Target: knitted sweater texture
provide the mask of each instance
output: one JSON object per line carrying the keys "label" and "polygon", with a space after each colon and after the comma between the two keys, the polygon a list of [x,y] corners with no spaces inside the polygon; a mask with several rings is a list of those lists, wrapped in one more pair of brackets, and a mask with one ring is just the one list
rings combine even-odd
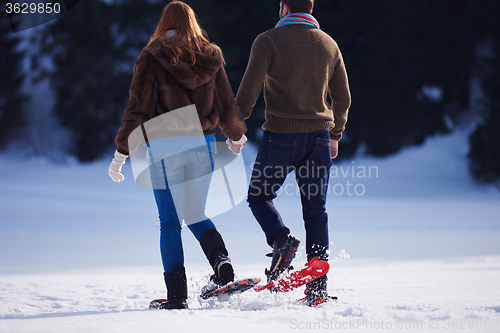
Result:
{"label": "knitted sweater texture", "polygon": [[[347,74],[341,52],[336,42],[326,33],[316,28],[304,25],[288,25],[271,29],[257,36],[252,46],[249,62],[236,97],[237,102],[244,118],[249,118],[263,85],[266,105],[264,129],[278,133],[301,133],[322,130],[329,130],[331,139],[339,141],[345,128],[351,100]],[[331,101],[327,100],[329,94]]]}

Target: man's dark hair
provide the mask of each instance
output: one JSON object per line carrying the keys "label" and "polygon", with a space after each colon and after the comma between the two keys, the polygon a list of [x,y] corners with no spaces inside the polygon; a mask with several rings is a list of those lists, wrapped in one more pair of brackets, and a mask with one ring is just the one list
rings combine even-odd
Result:
{"label": "man's dark hair", "polygon": [[312,14],[314,5],[314,0],[282,0],[282,5],[287,5],[290,9],[292,13],[298,12],[309,13],[307,14]]}

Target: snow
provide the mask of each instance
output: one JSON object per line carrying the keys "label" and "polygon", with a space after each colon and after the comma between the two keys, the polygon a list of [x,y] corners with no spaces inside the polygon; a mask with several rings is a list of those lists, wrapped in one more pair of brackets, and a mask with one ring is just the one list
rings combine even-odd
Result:
{"label": "snow", "polygon": [[[158,245],[157,211],[151,191],[135,186],[129,162],[124,167],[125,183],[113,183],[106,174],[111,157],[91,164],[63,163],[57,164],[11,152],[0,155],[0,332],[135,332],[143,330],[194,331],[282,332],[318,329],[328,331],[494,332],[500,332],[500,204],[500,192],[492,187],[475,183],[467,171],[467,133],[458,130],[453,134],[429,138],[422,146],[408,148],[396,155],[385,158],[358,157],[334,165],[331,173],[328,209],[330,218],[331,266],[329,277],[329,293],[340,299],[312,309],[293,302],[302,296],[303,289],[284,294],[248,291],[225,302],[211,301],[199,302],[196,295],[210,274],[210,269],[194,237],[184,228],[183,237],[189,293],[189,310],[146,310],[151,299],[165,297]],[[244,201],[233,209],[215,217],[214,221],[225,239],[238,277],[264,276],[263,270],[270,262],[264,255],[269,250],[260,229]],[[300,202],[293,186],[293,176],[289,178],[275,203],[295,236],[304,240]],[[244,150],[245,165],[249,166],[255,157],[256,147],[249,145]],[[293,264],[297,267],[306,261],[302,246]]]}

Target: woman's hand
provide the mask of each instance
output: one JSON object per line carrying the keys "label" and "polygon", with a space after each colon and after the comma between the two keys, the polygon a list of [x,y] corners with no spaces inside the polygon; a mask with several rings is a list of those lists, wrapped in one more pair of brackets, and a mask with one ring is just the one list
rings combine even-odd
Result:
{"label": "woman's hand", "polygon": [[240,154],[242,149],[246,144],[247,139],[245,135],[243,135],[238,141],[230,140],[232,139],[227,139],[226,142],[228,146],[228,150],[229,149],[234,153],[232,154],[238,155]]}
{"label": "woman's hand", "polygon": [[125,164],[125,161],[128,156],[121,153],[117,151],[115,151],[114,158],[111,163],[109,167],[108,173],[112,180],[116,182],[120,182],[124,180],[124,177],[121,171],[123,164]]}

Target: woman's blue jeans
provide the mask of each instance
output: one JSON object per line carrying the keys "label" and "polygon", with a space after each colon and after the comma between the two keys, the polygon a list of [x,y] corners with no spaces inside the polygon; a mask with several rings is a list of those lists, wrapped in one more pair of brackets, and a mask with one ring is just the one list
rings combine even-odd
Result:
{"label": "woman's blue jeans", "polygon": [[216,229],[215,225],[205,214],[205,208],[214,165],[213,157],[210,151],[204,152],[186,152],[174,153],[163,156],[158,162],[150,158],[149,167],[154,194],[158,209],[160,222],[160,250],[164,272],[171,273],[175,267],[184,266],[184,258],[181,234],[182,220],[186,224],[197,239],[208,229]]}

